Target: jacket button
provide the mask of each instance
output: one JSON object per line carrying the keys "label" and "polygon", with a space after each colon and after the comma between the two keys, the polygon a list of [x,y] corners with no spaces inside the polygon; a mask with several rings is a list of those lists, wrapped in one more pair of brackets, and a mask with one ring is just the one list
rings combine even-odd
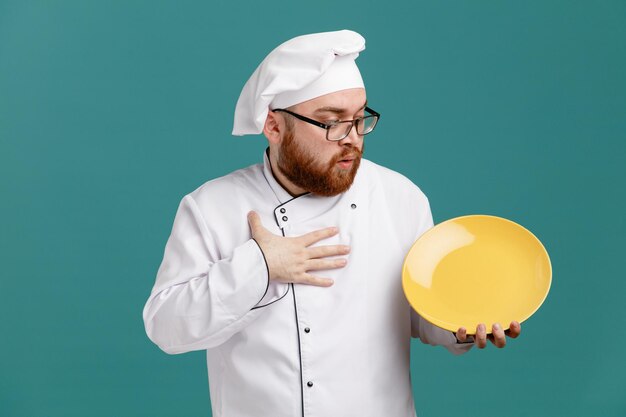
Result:
{"label": "jacket button", "polygon": [[356,204],[352,203],[351,206],[352,209],[356,209],[357,205],[356,207]]}
{"label": "jacket button", "polygon": [[287,216],[283,216],[282,219],[283,221],[287,221],[288,219],[288,217]]}
{"label": "jacket button", "polygon": [[313,383],[314,382],[311,381],[307,382],[307,386],[310,387],[314,386],[313,385]]}
{"label": "jacket button", "polygon": [[309,333],[310,332],[310,328],[307,327],[304,329],[305,333]]}
{"label": "jacket button", "polygon": [[286,211],[286,209],[285,208],[281,208],[280,211],[280,212],[284,214]]}

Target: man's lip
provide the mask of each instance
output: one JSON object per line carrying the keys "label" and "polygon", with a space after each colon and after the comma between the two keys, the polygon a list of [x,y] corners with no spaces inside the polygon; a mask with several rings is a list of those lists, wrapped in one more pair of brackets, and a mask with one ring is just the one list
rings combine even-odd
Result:
{"label": "man's lip", "polygon": [[356,157],[356,156],[352,155],[353,156],[349,156],[344,158],[339,161],[340,162],[345,162],[352,161],[357,158]]}

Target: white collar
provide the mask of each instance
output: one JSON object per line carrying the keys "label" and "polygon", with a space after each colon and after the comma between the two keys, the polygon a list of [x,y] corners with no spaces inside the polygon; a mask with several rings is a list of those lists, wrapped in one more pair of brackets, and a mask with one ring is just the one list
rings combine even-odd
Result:
{"label": "white collar", "polygon": [[363,167],[360,167],[353,184],[348,191],[332,197],[321,196],[309,193],[294,197],[287,192],[278,182],[274,176],[272,170],[267,151],[264,154],[264,162],[263,173],[277,200],[277,205],[274,210],[274,214],[278,226],[283,229],[292,225],[317,217],[330,210],[344,204],[350,207],[357,201],[357,194],[356,190],[363,181],[361,172]]}

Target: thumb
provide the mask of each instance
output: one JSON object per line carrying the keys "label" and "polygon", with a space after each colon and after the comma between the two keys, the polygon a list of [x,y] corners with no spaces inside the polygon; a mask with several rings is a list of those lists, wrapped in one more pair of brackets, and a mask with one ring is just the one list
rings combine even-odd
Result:
{"label": "thumb", "polygon": [[251,231],[253,237],[257,236],[262,233],[265,230],[263,226],[259,215],[254,211],[250,211],[247,216],[247,218]]}

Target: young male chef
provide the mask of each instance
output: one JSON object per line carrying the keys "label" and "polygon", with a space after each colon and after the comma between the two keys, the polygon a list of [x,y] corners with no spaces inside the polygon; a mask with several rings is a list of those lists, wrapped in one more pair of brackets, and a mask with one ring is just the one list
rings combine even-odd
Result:
{"label": "young male chef", "polygon": [[[347,30],[298,36],[278,46],[262,62],[244,86],[235,109],[233,135],[264,134],[269,144],[263,162],[207,182],[181,200],[154,287],[142,313],[147,334],[161,349],[170,354],[206,349],[213,417],[370,416],[415,417],[410,375],[410,336],[432,345],[442,345],[456,355],[465,352],[474,344],[482,349],[488,340],[484,324],[479,324],[473,344],[462,327],[456,334],[434,326],[412,311],[402,292],[401,279],[402,260],[415,240],[434,225],[427,198],[416,185],[400,174],[362,158],[364,136],[372,132],[380,116],[370,106],[355,59],[366,46],[360,34]],[[506,334],[497,324],[489,338],[499,348],[506,344]],[[510,325],[510,337],[520,335],[519,323]]]}

